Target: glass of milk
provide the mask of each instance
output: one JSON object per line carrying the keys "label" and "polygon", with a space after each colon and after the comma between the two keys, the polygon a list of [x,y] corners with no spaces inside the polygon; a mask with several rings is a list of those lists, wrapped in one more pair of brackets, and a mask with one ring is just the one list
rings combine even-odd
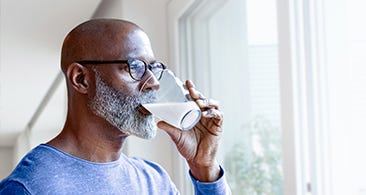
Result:
{"label": "glass of milk", "polygon": [[161,86],[157,92],[157,101],[154,103],[142,104],[142,106],[156,117],[182,130],[189,130],[193,128],[199,121],[201,117],[201,111],[195,102],[190,99],[189,93],[179,78],[175,77],[174,73],[168,69],[165,69],[159,81]]}

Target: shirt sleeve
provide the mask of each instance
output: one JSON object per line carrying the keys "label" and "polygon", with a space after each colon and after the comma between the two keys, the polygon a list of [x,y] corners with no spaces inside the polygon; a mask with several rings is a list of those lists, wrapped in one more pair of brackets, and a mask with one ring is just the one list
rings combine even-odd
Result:
{"label": "shirt sleeve", "polygon": [[192,175],[190,171],[189,172],[190,177],[192,181],[194,187],[195,195],[208,195],[206,194],[213,195],[231,195],[231,192],[230,187],[229,187],[225,178],[224,171],[222,167],[220,165],[220,173],[221,177],[217,180],[213,182],[201,182],[195,179]]}
{"label": "shirt sleeve", "polygon": [[30,195],[30,194],[22,184],[16,181],[8,181],[4,183],[1,183],[0,188],[0,195]]}

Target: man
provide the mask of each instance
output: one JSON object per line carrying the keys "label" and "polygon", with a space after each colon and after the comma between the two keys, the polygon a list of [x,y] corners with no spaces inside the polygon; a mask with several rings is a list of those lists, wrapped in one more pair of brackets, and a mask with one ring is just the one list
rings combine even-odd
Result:
{"label": "man", "polygon": [[[48,143],[38,146],[25,156],[10,176],[0,183],[0,194],[175,194],[179,193],[165,170],[155,163],[138,158],[126,157],[122,152],[123,145],[129,135],[133,135],[148,139],[155,137],[157,127],[153,120],[153,116],[139,111],[140,105],[144,103],[152,103],[155,99],[155,94],[159,87],[159,79],[165,66],[155,60],[147,35],[136,25],[128,21],[112,19],[94,19],[86,22],[78,26],[69,33],[63,43],[61,59],[61,68],[65,76],[68,90],[68,110],[65,124],[60,134]],[[189,131],[182,131],[164,122],[159,122],[157,126],[166,131],[175,143],[182,156],[186,159],[190,169],[190,175],[197,194],[226,194],[230,192],[225,180],[223,171],[215,159],[222,131],[223,118],[215,101],[206,99],[201,93],[197,91],[191,81],[187,81],[186,85],[192,99],[196,101],[202,112],[203,117],[197,125]]]}

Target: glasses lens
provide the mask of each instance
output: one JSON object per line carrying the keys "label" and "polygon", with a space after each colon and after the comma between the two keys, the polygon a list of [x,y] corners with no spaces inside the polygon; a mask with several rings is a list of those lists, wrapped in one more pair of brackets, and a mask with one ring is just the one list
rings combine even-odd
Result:
{"label": "glasses lens", "polygon": [[131,77],[136,80],[141,80],[144,75],[146,71],[146,67],[144,62],[140,60],[136,59],[130,59],[132,60],[128,60],[128,61],[130,72]]}
{"label": "glasses lens", "polygon": [[161,78],[163,71],[165,68],[163,64],[159,62],[154,62],[156,63],[150,64],[149,68],[157,79],[159,80]]}

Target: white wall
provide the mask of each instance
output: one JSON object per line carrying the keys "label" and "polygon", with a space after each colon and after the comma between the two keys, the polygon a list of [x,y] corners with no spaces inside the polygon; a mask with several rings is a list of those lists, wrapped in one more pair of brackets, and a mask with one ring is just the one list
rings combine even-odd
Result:
{"label": "white wall", "polygon": [[13,155],[13,147],[7,147],[3,146],[5,147],[0,147],[0,181],[4,178],[9,175],[13,167],[12,161]]}

